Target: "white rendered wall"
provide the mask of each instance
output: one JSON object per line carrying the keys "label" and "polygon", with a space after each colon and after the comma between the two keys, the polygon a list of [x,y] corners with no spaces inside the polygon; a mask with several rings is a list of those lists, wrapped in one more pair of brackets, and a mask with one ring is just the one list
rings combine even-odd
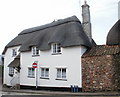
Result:
{"label": "white rendered wall", "polygon": [[[15,57],[12,57],[12,49],[17,49],[17,52],[19,50],[20,46],[18,46],[14,47],[8,48],[4,56],[4,80],[3,84],[11,85],[10,84],[10,80],[14,77],[10,77],[9,74],[9,69],[8,65],[13,61]],[[19,54],[19,52],[16,53]]]}
{"label": "white rendered wall", "polygon": [[[20,80],[20,85],[36,86],[36,78],[28,78],[28,67],[32,67],[32,63],[35,61],[38,61],[38,86],[55,87],[70,87],[70,85],[79,85],[77,86],[82,87],[82,83],[81,64],[81,56],[86,50],[87,49],[81,46],[75,46],[77,47],[72,47],[62,48],[62,54],[56,55],[52,55],[52,51],[51,50],[45,51],[40,51],[40,56],[36,57],[32,57],[32,56],[31,52],[25,52],[21,53],[21,63]],[[60,80],[56,80],[56,72],[57,74],[56,68],[59,67],[66,67],[67,69],[67,81]],[[48,67],[49,69],[49,79],[40,79],[40,67]]]}

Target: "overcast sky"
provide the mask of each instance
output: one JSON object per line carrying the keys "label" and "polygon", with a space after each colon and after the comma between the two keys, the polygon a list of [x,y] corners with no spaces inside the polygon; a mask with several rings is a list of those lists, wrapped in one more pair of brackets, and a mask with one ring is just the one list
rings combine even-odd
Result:
{"label": "overcast sky", "polygon": [[[1,54],[5,46],[6,45],[23,30],[26,29],[46,24],[51,22],[55,20],[56,19],[62,19],[75,15],[79,18],[82,23],[81,14],[81,5],[83,4],[84,0],[0,0],[0,54]],[[105,44],[106,42],[106,37],[108,32],[113,25],[118,19],[118,1],[120,0],[87,0],[87,2],[90,6],[91,16],[92,30],[92,34],[93,38],[97,44]]]}

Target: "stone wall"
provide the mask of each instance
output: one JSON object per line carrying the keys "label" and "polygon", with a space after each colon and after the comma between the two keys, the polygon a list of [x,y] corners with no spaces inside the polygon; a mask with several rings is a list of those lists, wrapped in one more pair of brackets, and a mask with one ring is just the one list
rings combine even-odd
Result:
{"label": "stone wall", "polygon": [[119,54],[118,56],[106,55],[102,55],[104,56],[100,56],[86,57],[82,58],[82,87],[83,91],[88,91],[92,92],[99,91],[114,91],[120,89],[120,58]]}
{"label": "stone wall", "polygon": [[115,86],[116,91],[117,89],[120,90],[120,54],[115,54],[117,55],[113,55],[113,64],[114,72],[112,80],[112,82]]}

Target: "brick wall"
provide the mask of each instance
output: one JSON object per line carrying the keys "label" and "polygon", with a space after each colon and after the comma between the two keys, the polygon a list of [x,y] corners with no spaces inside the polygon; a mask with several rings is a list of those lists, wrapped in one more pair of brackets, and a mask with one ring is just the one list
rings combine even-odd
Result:
{"label": "brick wall", "polygon": [[92,92],[97,91],[112,91],[120,89],[120,55],[114,55],[116,56],[108,55],[102,55],[104,56],[100,56],[86,57],[82,58],[82,87],[83,91],[88,91]]}

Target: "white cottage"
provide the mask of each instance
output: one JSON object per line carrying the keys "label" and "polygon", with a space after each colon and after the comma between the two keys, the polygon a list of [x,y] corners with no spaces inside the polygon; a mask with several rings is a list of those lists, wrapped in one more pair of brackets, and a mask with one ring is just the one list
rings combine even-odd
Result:
{"label": "white cottage", "polygon": [[21,88],[25,88],[34,87],[41,89],[62,89],[66,90],[70,89],[71,85],[75,85],[78,86],[79,90],[82,88],[82,76],[81,57],[83,54],[87,49],[92,47],[94,43],[92,39],[91,40],[91,33],[90,29],[91,27],[89,11],[89,7],[86,3],[81,7],[83,7],[83,11],[87,11],[83,13],[83,27],[79,19],[75,16],[73,16],[68,18],[55,21],[49,24],[24,30],[20,34],[9,43],[6,46],[3,52],[4,56],[5,56],[4,65],[4,83],[8,86],[13,86],[17,84],[19,84]]}

